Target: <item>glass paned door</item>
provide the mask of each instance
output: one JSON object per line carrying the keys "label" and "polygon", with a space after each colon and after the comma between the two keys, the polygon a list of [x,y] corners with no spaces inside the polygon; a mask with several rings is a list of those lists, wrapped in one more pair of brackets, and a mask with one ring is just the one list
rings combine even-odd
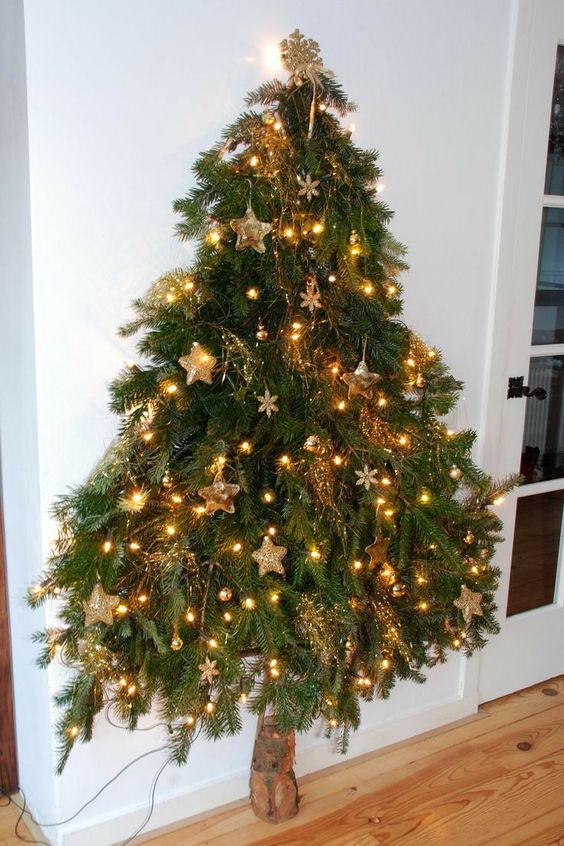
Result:
{"label": "glass paned door", "polygon": [[528,380],[528,392],[520,467],[524,486],[534,486],[534,495],[520,496],[517,503],[507,607],[508,617],[555,603],[561,546],[564,499],[564,46],[558,46],[553,90],[542,217]]}

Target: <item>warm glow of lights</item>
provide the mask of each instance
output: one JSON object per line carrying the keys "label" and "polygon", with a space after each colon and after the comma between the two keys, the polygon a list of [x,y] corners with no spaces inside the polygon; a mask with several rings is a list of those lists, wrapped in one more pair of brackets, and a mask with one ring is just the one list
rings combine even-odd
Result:
{"label": "warm glow of lights", "polygon": [[328,276],[328,281],[331,282],[335,282],[337,278],[335,274],[334,275],[333,273]]}
{"label": "warm glow of lights", "polygon": [[166,532],[169,536],[173,536],[176,532],[176,527],[171,524],[166,527]]}
{"label": "warm glow of lights", "polygon": [[335,455],[332,460],[336,466],[338,466],[342,465],[343,461],[343,460],[342,456],[338,455]]}
{"label": "warm glow of lights", "polygon": [[128,606],[124,603],[120,603],[116,608],[116,613],[120,615],[124,615],[128,613]]}
{"label": "warm glow of lights", "polygon": [[271,677],[276,678],[280,677],[280,670],[276,667],[271,667],[270,669],[270,673]]}
{"label": "warm glow of lights", "polygon": [[388,669],[390,668],[391,664],[390,659],[386,658],[383,658],[381,664],[382,668],[387,670]]}
{"label": "warm glow of lights", "polygon": [[382,408],[386,406],[387,404],[387,400],[385,397],[381,396],[378,398],[377,405]]}
{"label": "warm glow of lights", "polygon": [[363,286],[363,290],[365,294],[369,296],[373,294],[375,289],[374,290],[374,285],[371,283],[367,283]]}
{"label": "warm glow of lights", "polygon": [[253,610],[256,606],[256,604],[255,600],[251,597],[246,597],[243,601],[243,607],[247,610]]}
{"label": "warm glow of lights", "polygon": [[119,685],[124,688],[127,687],[128,683],[126,678],[122,676],[119,680]]}
{"label": "warm glow of lights", "polygon": [[245,440],[239,445],[239,448],[241,452],[248,453],[251,451],[251,444],[249,441]]}
{"label": "warm glow of lights", "polygon": [[316,548],[312,548],[309,553],[310,557],[315,560],[319,560],[321,557],[321,552]]}
{"label": "warm glow of lights", "polygon": [[280,458],[280,463],[285,466],[289,465],[290,461],[290,457],[286,454],[283,454]]}
{"label": "warm glow of lights", "polygon": [[398,443],[403,446],[407,445],[408,443],[408,437],[403,434],[398,437]]}
{"label": "warm glow of lights", "polygon": [[277,605],[280,599],[280,595],[278,593],[274,592],[270,594],[270,602]]}
{"label": "warm glow of lights", "polygon": [[262,55],[263,63],[266,69],[271,72],[281,71],[283,68],[279,45],[276,43],[266,45],[262,49]]}
{"label": "warm glow of lights", "polygon": [[153,438],[155,433],[151,431],[146,431],[148,432],[143,433],[142,437],[143,439],[146,443],[150,442]]}
{"label": "warm glow of lights", "polygon": [[415,362],[414,358],[411,357],[406,360],[406,365],[412,368],[416,366],[416,362]]}
{"label": "warm glow of lights", "polygon": [[259,161],[258,157],[255,155],[253,155],[250,160],[250,165],[251,167],[255,167],[258,165]]}
{"label": "warm glow of lights", "polygon": [[183,498],[180,494],[173,494],[171,497],[172,502],[176,504],[180,504],[182,502]]}
{"label": "warm glow of lights", "polygon": [[237,542],[233,544],[232,548],[233,552],[238,553],[242,550],[242,544],[241,542]]}
{"label": "warm glow of lights", "polygon": [[270,536],[274,536],[276,535],[277,531],[276,527],[272,526],[269,526],[267,531]]}
{"label": "warm glow of lights", "polygon": [[284,237],[288,238],[289,239],[293,237],[294,233],[294,231],[292,227],[286,227],[284,230]]}
{"label": "warm glow of lights", "polygon": [[260,295],[258,289],[254,287],[250,287],[246,292],[246,295],[248,299],[252,300],[256,300],[258,299]]}
{"label": "warm glow of lights", "polygon": [[264,493],[262,498],[265,503],[269,504],[273,502],[274,500],[274,496],[272,492],[268,491]]}
{"label": "warm glow of lights", "polygon": [[327,107],[328,106],[324,103],[320,103],[318,107],[320,109],[318,110],[322,112],[326,111]]}
{"label": "warm glow of lights", "polygon": [[72,726],[68,729],[68,733],[70,737],[74,739],[78,736],[79,732],[79,727],[75,725],[76,726]]}
{"label": "warm glow of lights", "polygon": [[134,541],[129,544],[129,547],[131,551],[138,551],[141,547],[139,543]]}
{"label": "warm glow of lights", "polygon": [[139,604],[145,604],[148,600],[148,596],[145,594],[141,594],[138,596],[138,600]]}
{"label": "warm glow of lights", "polygon": [[195,286],[195,284],[192,280],[188,280],[185,284],[185,290],[190,291],[194,290]]}
{"label": "warm glow of lights", "polygon": [[185,618],[188,623],[192,623],[194,622],[196,618],[195,614],[191,609],[187,609],[186,613],[185,614]]}
{"label": "warm glow of lights", "polygon": [[166,296],[166,299],[169,303],[174,301],[175,299],[175,294],[172,292],[168,292]]}
{"label": "warm glow of lights", "polygon": [[396,285],[393,284],[389,284],[387,290],[389,296],[393,296],[397,293],[398,289]]}
{"label": "warm glow of lights", "polygon": [[505,500],[505,497],[501,495],[494,497],[493,504],[497,506],[502,504]]}
{"label": "warm glow of lights", "polygon": [[228,611],[223,614],[224,621],[228,623],[230,623],[231,622],[233,618],[232,614]]}
{"label": "warm glow of lights", "polygon": [[216,246],[220,241],[221,235],[218,229],[213,229],[207,233],[207,240],[211,245]]}
{"label": "warm glow of lights", "polygon": [[431,498],[428,492],[424,492],[420,495],[419,499],[421,503],[425,504],[429,503]]}
{"label": "warm glow of lights", "polygon": [[354,245],[350,247],[350,251],[351,255],[356,256],[360,254],[360,248],[358,245]]}
{"label": "warm glow of lights", "polygon": [[460,639],[459,638],[455,638],[452,643],[453,647],[457,649],[458,648],[460,647],[461,643]]}
{"label": "warm glow of lights", "polygon": [[133,696],[137,691],[137,685],[133,683],[131,684],[130,684],[127,690],[127,692],[129,696]]}
{"label": "warm glow of lights", "polygon": [[242,692],[239,698],[239,701],[243,704],[245,704],[246,703],[248,698],[246,693]]}
{"label": "warm glow of lights", "polygon": [[455,433],[454,430],[453,430],[449,428],[446,432],[447,437],[451,438],[453,437]]}
{"label": "warm glow of lights", "polygon": [[208,640],[208,644],[209,648],[213,649],[217,649],[218,645],[217,639],[211,638]]}
{"label": "warm glow of lights", "polygon": [[428,602],[424,600],[423,600],[419,602],[417,606],[419,610],[424,612],[428,610],[429,606]]}
{"label": "warm glow of lights", "polygon": [[427,355],[429,359],[433,359],[436,357],[437,353],[435,349],[430,348],[427,352]]}
{"label": "warm glow of lights", "polygon": [[166,386],[166,392],[169,394],[173,394],[177,392],[178,391],[178,387],[175,383],[171,383],[167,385]]}
{"label": "warm glow of lights", "polygon": [[384,505],[386,502],[385,498],[379,497],[376,500],[377,504],[380,505]]}
{"label": "warm glow of lights", "polygon": [[219,455],[216,460],[217,464],[220,468],[224,466],[227,460],[225,456],[221,455]]}
{"label": "warm glow of lights", "polygon": [[206,704],[206,710],[208,714],[212,714],[215,710],[215,703],[214,703],[210,701]]}
{"label": "warm glow of lights", "polygon": [[353,563],[353,568],[354,570],[359,571],[363,568],[363,562],[357,559]]}
{"label": "warm glow of lights", "polygon": [[201,515],[205,514],[205,506],[201,505],[197,505],[199,506],[195,506],[194,510],[196,514]]}
{"label": "warm glow of lights", "polygon": [[338,723],[336,719],[332,718],[329,722],[329,724],[332,728],[336,728],[338,725]]}
{"label": "warm glow of lights", "polygon": [[338,375],[340,371],[339,365],[335,364],[331,366],[331,373],[334,375]]}
{"label": "warm glow of lights", "polygon": [[195,722],[195,718],[191,715],[186,718],[186,725],[189,726],[193,726]]}
{"label": "warm glow of lights", "polygon": [[384,486],[390,486],[391,484],[391,479],[388,477],[383,477],[381,480],[381,484]]}
{"label": "warm glow of lights", "polygon": [[389,518],[393,516],[395,512],[394,509],[390,508],[386,509],[385,509],[384,513],[386,517],[390,517]]}
{"label": "warm glow of lights", "polygon": [[319,234],[323,232],[324,230],[324,224],[321,222],[317,222],[313,225],[312,230],[313,234]]}
{"label": "warm glow of lights", "polygon": [[102,547],[103,550],[105,554],[109,553],[112,549],[112,543],[108,540],[109,541],[105,541]]}
{"label": "warm glow of lights", "polygon": [[424,576],[420,575],[418,575],[416,580],[418,584],[422,585],[427,584],[427,580]]}
{"label": "warm glow of lights", "polygon": [[337,405],[337,409],[340,411],[342,411],[346,410],[347,406],[347,404],[345,400],[341,400]]}

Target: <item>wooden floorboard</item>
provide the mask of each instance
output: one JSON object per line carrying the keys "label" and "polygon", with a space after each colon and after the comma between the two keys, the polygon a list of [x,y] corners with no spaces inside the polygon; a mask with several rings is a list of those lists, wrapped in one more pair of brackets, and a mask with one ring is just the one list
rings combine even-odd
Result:
{"label": "wooden floorboard", "polygon": [[[144,837],[145,846],[345,846],[564,846],[564,676],[485,705],[475,716],[308,776],[300,780],[301,807],[299,816],[285,825],[270,826],[255,819],[245,799],[193,820],[189,825],[155,838]],[[13,810],[0,808],[0,846],[17,846],[13,828],[17,816]],[[521,751],[516,744],[528,744],[530,748]],[[548,689],[557,693],[551,696],[542,692]]]}

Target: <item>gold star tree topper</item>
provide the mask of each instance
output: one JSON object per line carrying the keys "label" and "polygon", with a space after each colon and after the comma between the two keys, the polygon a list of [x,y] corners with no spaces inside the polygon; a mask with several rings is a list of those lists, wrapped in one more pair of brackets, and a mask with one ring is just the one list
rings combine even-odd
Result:
{"label": "gold star tree topper", "polygon": [[99,622],[103,622],[107,625],[112,625],[114,620],[113,616],[113,612],[120,602],[120,598],[115,595],[110,595],[105,592],[101,584],[97,583],[94,587],[89,597],[83,604],[83,608],[85,616],[84,625],[87,627]]}
{"label": "gold star tree topper", "polygon": [[220,675],[220,673],[216,665],[218,663],[214,660],[210,660],[209,656],[206,656],[204,663],[199,665],[198,668],[201,674],[201,683],[213,684],[214,678]]}
{"label": "gold star tree topper", "polygon": [[287,548],[275,545],[269,536],[265,536],[260,548],[252,553],[252,558],[259,564],[259,576],[263,576],[269,572],[274,572],[285,576],[285,571],[282,562],[287,553]]}
{"label": "gold star tree topper", "polygon": [[240,485],[224,483],[221,469],[216,473],[212,485],[202,488],[198,490],[198,495],[206,500],[205,513],[208,515],[214,514],[217,510],[222,510],[228,513],[232,514],[236,511],[233,500],[240,490]]}
{"label": "gold star tree topper", "polygon": [[369,567],[373,568],[380,564],[386,563],[389,544],[388,540],[384,538],[377,539],[375,541],[364,549],[370,558]]}
{"label": "gold star tree topper", "polygon": [[264,237],[273,230],[272,224],[259,221],[250,205],[249,204],[243,218],[231,220],[230,225],[233,230],[237,233],[236,250],[241,251],[249,247],[262,254],[265,252]]}
{"label": "gold star tree topper", "polygon": [[375,373],[371,373],[364,359],[358,365],[354,372],[344,373],[342,379],[348,387],[348,398],[350,399],[359,395],[369,399],[373,398],[373,392],[374,386],[381,378],[379,374]]}
{"label": "gold star tree topper", "polygon": [[483,616],[483,611],[481,607],[482,597],[481,593],[471,591],[466,585],[462,584],[460,596],[454,600],[453,605],[461,611],[464,619],[467,624],[471,623],[472,616]]}
{"label": "gold star tree topper", "polygon": [[202,381],[209,385],[212,385],[213,372],[217,359],[209,353],[198,343],[194,342],[190,353],[179,358],[178,363],[187,371],[187,385],[191,385],[197,381]]}

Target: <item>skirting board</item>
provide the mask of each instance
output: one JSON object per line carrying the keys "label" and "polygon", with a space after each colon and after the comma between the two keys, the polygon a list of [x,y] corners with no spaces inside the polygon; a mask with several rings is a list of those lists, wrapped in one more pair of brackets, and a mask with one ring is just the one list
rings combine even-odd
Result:
{"label": "skirting board", "polygon": [[[352,735],[349,751],[345,757],[336,756],[324,738],[320,738],[298,754],[295,770],[298,777],[315,772],[417,735],[443,726],[476,713],[478,703],[473,695],[445,700],[423,709],[416,709],[397,718],[384,721],[376,725],[369,725]],[[135,845],[163,833],[181,828],[194,817],[238,800],[247,801],[249,790],[249,771],[247,767],[227,778],[213,780],[193,791],[187,791],[161,798],[156,805],[148,828],[135,840]],[[109,818],[105,816],[81,826],[77,823],[60,831],[56,837],[51,834],[51,839],[42,835],[37,839],[44,839],[56,846],[115,846],[132,835],[144,818],[147,811],[146,805],[141,805]]]}

